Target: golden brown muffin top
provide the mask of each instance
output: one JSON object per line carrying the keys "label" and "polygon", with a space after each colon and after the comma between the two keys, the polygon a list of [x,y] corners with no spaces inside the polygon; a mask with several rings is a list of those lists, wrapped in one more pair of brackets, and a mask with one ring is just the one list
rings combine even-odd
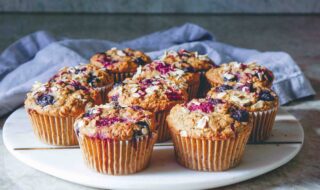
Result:
{"label": "golden brown muffin top", "polygon": [[273,73],[265,67],[257,64],[254,62],[243,64],[245,63],[231,62],[230,63],[226,63],[221,65],[217,68],[211,69],[210,70],[206,72],[206,77],[213,86],[215,86],[221,84],[226,84],[231,86],[236,84],[237,83],[253,83],[255,86],[268,87],[270,88],[274,79]]}
{"label": "golden brown muffin top", "polygon": [[151,61],[150,57],[145,54],[141,51],[135,50],[128,48],[122,50],[115,48],[111,48],[113,49],[107,50],[108,51],[102,53],[98,53],[94,55],[90,58],[90,62],[94,65],[95,65],[101,68],[105,68],[108,72],[114,73],[135,72],[138,66],[140,65],[144,65],[151,62]]}
{"label": "golden brown muffin top", "polygon": [[153,61],[153,62],[142,67],[140,65],[137,70],[137,71],[132,78],[136,80],[136,79],[149,78],[165,78],[172,81],[175,81],[175,83],[182,83],[180,82],[187,83],[195,83],[199,81],[200,77],[198,73],[194,73],[186,72],[184,70],[177,68],[173,65],[167,64],[159,60],[158,60]]}
{"label": "golden brown muffin top", "polygon": [[136,105],[141,107],[144,109],[149,110],[154,112],[158,111],[167,110],[174,106],[176,104],[184,102],[188,99],[188,95],[186,91],[187,87],[186,83],[174,83],[174,82],[164,78],[152,78],[148,79],[143,79],[135,80],[131,79],[127,79],[121,84],[113,86],[115,87],[108,94],[109,101],[117,101],[120,105],[125,106],[132,106]]}
{"label": "golden brown muffin top", "polygon": [[49,82],[60,83],[71,83],[74,81],[80,82],[79,83],[83,86],[96,88],[94,87],[101,87],[114,84],[113,83],[113,79],[105,70],[91,64],[85,64],[87,65],[82,65],[71,67],[64,67],[58,71],[58,73],[53,76],[49,81]]}
{"label": "golden brown muffin top", "polygon": [[181,69],[182,69],[188,72],[191,72],[206,71],[213,67],[215,68],[216,66],[212,60],[206,55],[202,55],[195,51],[195,52],[188,51],[184,49],[180,49],[179,51],[169,50],[171,51],[165,51],[164,55],[161,58],[161,60],[168,64],[176,65],[174,66]]}
{"label": "golden brown muffin top", "polygon": [[213,98],[218,98],[223,99],[251,112],[254,111],[262,111],[269,110],[278,106],[278,97],[275,92],[268,88],[256,87],[249,83],[245,84],[237,83],[235,86],[223,85],[218,86],[213,88],[208,92],[207,96]]}
{"label": "golden brown muffin top", "polygon": [[185,104],[180,104],[175,106],[171,109],[170,113],[167,118],[168,126],[174,133],[178,133],[183,137],[202,138],[216,140],[221,140],[225,139],[234,138],[242,132],[247,131],[251,129],[251,119],[249,113],[246,111],[232,106],[228,103],[223,100],[219,99],[205,98],[207,99],[194,99],[189,102]]}
{"label": "golden brown muffin top", "polygon": [[77,82],[69,83],[62,83],[58,84],[54,83],[43,83],[36,82],[31,91],[27,95],[25,102],[25,107],[29,110],[34,110],[41,114],[56,116],[77,116],[84,112],[87,109],[95,105],[101,103],[101,99],[97,92],[91,88],[86,87]]}
{"label": "golden brown muffin top", "polygon": [[102,105],[96,106],[88,110],[83,114],[76,119],[75,124],[75,129],[76,133],[80,138],[84,135],[89,137],[102,139],[125,140],[134,140],[141,137],[150,135],[154,130],[154,116],[151,112],[143,110],[139,107],[122,107],[114,103],[109,103]]}

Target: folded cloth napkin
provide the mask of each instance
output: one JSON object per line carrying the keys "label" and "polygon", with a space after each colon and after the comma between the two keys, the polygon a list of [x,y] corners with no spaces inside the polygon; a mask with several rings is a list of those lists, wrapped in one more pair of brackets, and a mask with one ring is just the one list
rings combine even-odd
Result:
{"label": "folded cloth napkin", "polygon": [[281,105],[290,101],[315,94],[313,88],[291,56],[284,52],[264,52],[236,47],[216,41],[212,34],[197,25],[191,24],[186,24],[179,27],[175,27],[165,31],[158,32],[132,40],[118,43],[103,40],[85,39],[71,39],[56,37],[49,33],[44,31],[39,31],[24,37],[13,44],[3,51],[0,57],[0,116],[8,113],[12,111],[23,103],[26,93],[31,89],[32,85],[35,81],[45,82],[57,71],[64,66],[74,66],[83,63],[87,63],[89,58],[96,52],[101,52],[113,47],[122,48],[128,47],[144,51],[154,59],[158,58],[165,50],[171,49],[176,50],[182,48],[189,50],[198,51],[202,54],[207,54],[215,63],[219,64],[231,61],[248,62],[255,61],[265,66],[273,71],[276,79],[272,88],[279,94]]}

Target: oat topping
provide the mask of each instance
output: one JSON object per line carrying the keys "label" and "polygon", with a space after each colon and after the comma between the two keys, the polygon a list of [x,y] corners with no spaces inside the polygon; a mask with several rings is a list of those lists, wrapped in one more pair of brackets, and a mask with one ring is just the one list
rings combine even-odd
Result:
{"label": "oat topping", "polygon": [[115,103],[109,103],[104,105],[96,106],[86,111],[81,117],[76,120],[75,125],[75,131],[78,131],[79,136],[85,135],[102,139],[108,139],[129,140],[137,138],[148,135],[151,135],[151,133],[154,128],[154,120],[152,113],[139,108],[129,107],[122,107]]}

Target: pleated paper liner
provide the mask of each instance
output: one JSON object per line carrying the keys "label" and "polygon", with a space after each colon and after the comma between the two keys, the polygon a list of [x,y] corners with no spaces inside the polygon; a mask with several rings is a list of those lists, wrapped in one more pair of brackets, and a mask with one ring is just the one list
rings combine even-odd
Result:
{"label": "pleated paper liner", "polygon": [[103,104],[104,104],[108,102],[108,98],[107,95],[113,87],[113,83],[110,84],[102,87],[97,87],[94,89],[98,91],[101,98],[102,105]]}
{"label": "pleated paper liner", "polygon": [[248,129],[237,136],[237,137],[225,140],[220,140],[200,139],[188,137],[181,137],[180,134],[172,134],[176,159],[178,163],[185,167],[193,170],[204,171],[223,171],[236,166],[239,164],[243,156],[246,144],[250,135],[251,127],[248,127]]}
{"label": "pleated paper liner", "polygon": [[88,167],[100,173],[114,175],[125,175],[138,172],[144,169],[148,166],[151,159],[153,148],[157,138],[157,134],[154,132],[151,136],[147,136],[136,139],[135,141],[131,140],[124,141],[114,140],[105,140],[97,138],[92,138],[85,136],[79,137],[79,142],[83,157]]}
{"label": "pleated paper liner", "polygon": [[189,84],[187,91],[189,96],[189,100],[190,100],[197,97],[197,96],[199,89],[199,81],[197,82],[195,82],[191,84]]}
{"label": "pleated paper liner", "polygon": [[253,128],[249,139],[249,143],[258,143],[266,140],[270,137],[275,120],[276,115],[278,110],[278,107],[265,111],[249,112],[250,114],[253,119]]}
{"label": "pleated paper liner", "polygon": [[167,125],[166,118],[167,116],[170,112],[170,110],[166,110],[164,111],[160,111],[155,113],[156,121],[156,129],[158,133],[158,138],[157,142],[164,142],[171,139],[170,133]]}
{"label": "pleated paper liner", "polygon": [[113,73],[109,72],[109,74],[111,74],[113,78],[115,84],[116,83],[121,82],[126,79],[126,78],[131,77],[135,74],[133,73],[128,72],[122,73]]}
{"label": "pleated paper liner", "polygon": [[201,71],[200,73],[199,71],[200,77],[200,84],[198,89],[197,96],[199,98],[205,97],[207,92],[209,91],[211,87],[207,80],[205,76],[206,71]]}
{"label": "pleated paper liner", "polygon": [[50,145],[56,145],[65,146],[78,145],[78,141],[73,129],[73,126],[75,119],[74,117],[67,117],[51,116],[37,113],[35,110],[29,110],[31,109],[27,110],[27,111],[32,123],[33,130],[35,135],[43,142]]}

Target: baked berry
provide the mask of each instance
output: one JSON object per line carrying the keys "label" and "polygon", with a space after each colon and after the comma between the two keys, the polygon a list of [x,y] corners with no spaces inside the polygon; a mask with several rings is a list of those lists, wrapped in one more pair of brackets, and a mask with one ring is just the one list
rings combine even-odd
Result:
{"label": "baked berry", "polygon": [[248,122],[249,120],[249,114],[246,110],[236,109],[232,109],[231,112],[231,117],[236,120],[242,122]]}
{"label": "baked berry", "polygon": [[264,90],[262,91],[261,91],[259,95],[259,99],[265,101],[272,101],[276,98],[269,92],[271,91]]}
{"label": "baked berry", "polygon": [[54,97],[50,95],[47,94],[43,94],[41,95],[36,99],[36,103],[39,105],[45,107],[43,106],[52,105],[54,102]]}

